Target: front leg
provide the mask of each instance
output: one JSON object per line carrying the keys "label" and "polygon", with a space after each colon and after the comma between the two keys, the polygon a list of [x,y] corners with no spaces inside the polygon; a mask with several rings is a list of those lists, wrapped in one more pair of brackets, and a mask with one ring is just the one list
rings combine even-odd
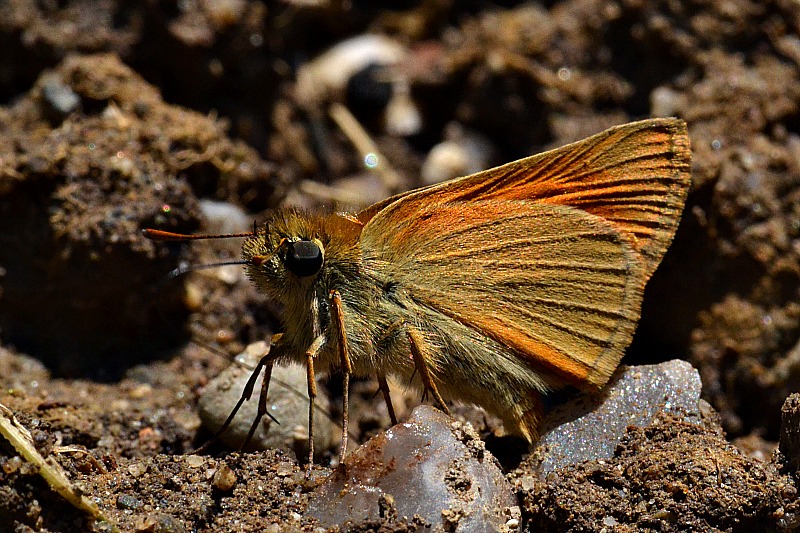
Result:
{"label": "front leg", "polygon": [[[340,363],[343,374],[343,414],[341,448],[340,452],[339,463],[343,464],[346,453],[348,438],[349,401],[349,382],[352,371],[345,328],[344,315],[341,297],[338,291],[334,290],[329,293],[331,303],[333,333],[336,339],[340,357]],[[309,447],[309,465],[313,464],[314,448],[313,438],[314,434],[314,404],[317,393],[314,359],[328,340],[324,332],[315,339],[305,353],[307,369],[308,392],[310,401],[308,419]]]}
{"label": "front leg", "polygon": [[230,425],[244,402],[250,400],[254,391],[256,382],[260,373],[264,369],[264,376],[259,397],[259,403],[257,413],[245,439],[241,445],[239,450],[245,450],[249,444],[262,419],[266,415],[276,423],[280,423],[267,409],[267,398],[273,365],[276,360],[281,357],[282,353],[281,347],[278,343],[279,335],[273,337],[270,349],[259,361],[253,370],[236,404],[223,424],[210,440],[198,448],[194,453],[202,453],[226,431]]}
{"label": "front leg", "polygon": [[314,454],[314,421],[315,401],[317,394],[316,380],[314,366],[314,359],[326,341],[326,337],[320,334],[312,343],[305,353],[307,368],[307,381],[309,401],[308,426],[309,466],[313,464]]}
{"label": "front leg", "polygon": [[352,371],[352,367],[350,359],[345,327],[343,307],[340,293],[335,290],[331,290],[330,295],[332,306],[333,324],[339,350],[341,368],[343,373],[343,409],[342,432],[340,455],[338,464],[343,465],[347,447],[348,437],[349,400],[349,382]]}

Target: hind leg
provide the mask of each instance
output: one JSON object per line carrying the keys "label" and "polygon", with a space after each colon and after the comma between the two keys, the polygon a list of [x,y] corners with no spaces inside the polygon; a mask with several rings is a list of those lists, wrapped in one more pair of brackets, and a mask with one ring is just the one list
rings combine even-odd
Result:
{"label": "hind leg", "polygon": [[421,332],[412,326],[408,326],[407,331],[412,357],[416,371],[420,376],[423,386],[423,400],[429,392],[439,405],[443,412],[450,415],[449,409],[445,403],[431,374],[429,362],[425,355],[427,345]]}

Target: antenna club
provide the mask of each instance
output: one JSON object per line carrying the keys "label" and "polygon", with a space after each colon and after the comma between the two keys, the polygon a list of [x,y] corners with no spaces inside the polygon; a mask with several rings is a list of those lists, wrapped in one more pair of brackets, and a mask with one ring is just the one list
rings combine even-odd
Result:
{"label": "antenna club", "polygon": [[193,236],[148,228],[142,229],[142,230],[143,236],[151,240],[164,241],[173,241],[188,240],[193,238]]}

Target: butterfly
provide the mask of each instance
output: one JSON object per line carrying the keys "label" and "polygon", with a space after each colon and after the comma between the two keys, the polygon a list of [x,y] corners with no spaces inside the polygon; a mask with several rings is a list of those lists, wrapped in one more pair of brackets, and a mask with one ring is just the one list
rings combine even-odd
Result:
{"label": "butterfly", "polygon": [[[391,419],[396,422],[386,379],[391,375],[430,396],[446,411],[448,399],[479,405],[502,419],[506,429],[533,442],[537,439],[545,395],[569,386],[585,392],[598,392],[611,377],[631,341],[639,318],[645,284],[656,269],[676,232],[690,185],[691,148],[685,121],[665,117],[624,124],[569,145],[474,174],[393,196],[354,214],[311,213],[289,208],[277,210],[242,243],[242,264],[256,286],[283,307],[283,330],[259,364],[242,398],[251,396],[257,373],[263,368],[267,374],[261,393],[260,417],[265,414],[269,376],[273,363],[294,361],[307,365],[310,398],[316,397],[315,373],[341,371],[344,381],[342,459],[346,450],[349,378],[374,376],[387,402]],[[182,238],[176,234],[146,229],[153,238]],[[313,408],[309,408],[309,432],[313,437]]]}

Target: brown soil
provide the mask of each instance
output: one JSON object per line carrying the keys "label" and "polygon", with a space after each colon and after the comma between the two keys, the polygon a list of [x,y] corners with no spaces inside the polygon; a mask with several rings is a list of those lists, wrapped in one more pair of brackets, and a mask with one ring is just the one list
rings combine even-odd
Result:
{"label": "brown soil", "polygon": [[[0,24],[0,399],[29,430],[42,454],[53,454],[119,529],[139,531],[252,531],[314,528],[302,515],[307,496],[337,454],[328,449],[314,475],[304,476],[294,458],[279,452],[238,455],[218,448],[198,461],[182,455],[207,439],[194,409],[198,393],[245,345],[268,337],[276,326],[275,309],[251,287],[207,270],[164,283],[164,275],[182,261],[207,263],[237,256],[227,244],[199,242],[191,246],[155,244],[141,237],[142,227],[191,232],[204,229],[200,200],[224,201],[243,208],[254,218],[286,201],[314,207],[332,202],[313,183],[373,192],[356,151],[326,114],[328,99],[311,108],[297,97],[295,71],[333,43],[367,32],[393,36],[408,46],[409,60],[401,70],[424,124],[414,136],[387,134],[380,92],[355,91],[340,97],[364,124],[407,188],[419,185],[422,160],[452,122],[489,140],[489,164],[509,161],[639,117],[677,115],[688,121],[693,145],[693,190],[675,242],[647,289],[640,327],[625,362],[632,365],[685,357],[701,371],[705,396],[721,417],[700,427],[666,419],[649,428],[633,428],[612,462],[581,464],[532,487],[519,487],[523,529],[555,531],[780,531],[798,526],[796,472],[775,450],[785,397],[800,386],[800,11],[795,0],[708,2],[577,0],[539,4],[426,1],[396,2],[381,10],[366,2],[115,2],[41,2],[6,0]],[[63,502],[0,438],[0,531],[72,531],[109,529]],[[372,382],[353,384],[353,437],[361,442],[389,424]],[[514,480],[525,465],[518,442],[496,436],[497,422],[465,407],[456,414],[473,422]],[[388,514],[382,523],[355,525],[353,531],[416,531],[420,522]],[[334,376],[325,392],[337,400],[341,388]]]}

